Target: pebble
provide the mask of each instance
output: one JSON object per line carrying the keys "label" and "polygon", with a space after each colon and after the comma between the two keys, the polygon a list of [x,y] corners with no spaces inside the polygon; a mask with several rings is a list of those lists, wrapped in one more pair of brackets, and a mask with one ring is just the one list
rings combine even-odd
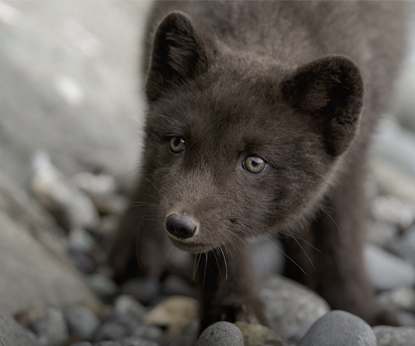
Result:
{"label": "pebble", "polygon": [[120,340],[130,335],[129,331],[127,326],[114,322],[109,322],[102,324],[98,330],[94,338],[95,341],[113,340],[116,341]]}
{"label": "pebble", "polygon": [[81,191],[70,186],[67,180],[57,168],[52,164],[48,154],[44,152],[37,152],[33,159],[33,167],[34,173],[32,183],[32,188],[36,196],[39,200],[56,218],[60,220],[61,225],[68,231],[80,228],[95,228],[98,224],[99,217],[97,210],[87,195]]}
{"label": "pebble", "polygon": [[96,249],[96,243],[94,237],[88,232],[83,229],[73,229],[69,234],[68,239],[68,243],[67,245],[69,249],[74,249],[80,252],[86,253],[90,253],[95,247]]}
{"label": "pebble", "polygon": [[397,327],[381,326],[377,326],[373,328],[377,338],[378,343],[377,346],[415,346],[415,327]]}
{"label": "pebble", "polygon": [[369,277],[374,288],[380,291],[387,291],[402,286],[411,286],[415,284],[415,269],[412,265],[401,259],[372,244],[368,244],[365,248],[364,254],[366,267]]}
{"label": "pebble", "polygon": [[144,320],[148,323],[157,325],[166,329],[166,334],[169,339],[172,340],[180,335],[183,329],[194,320],[197,316],[198,304],[197,300],[189,297],[173,296],[167,298],[167,299],[149,311]]}
{"label": "pebble", "polygon": [[37,334],[39,338],[41,344],[45,346],[61,346],[65,345],[69,335],[67,324],[62,310],[58,308],[52,307],[48,307],[46,310],[45,318],[37,323]]}
{"label": "pebble", "polygon": [[314,292],[299,284],[289,279],[279,276],[275,276],[267,280],[260,291],[260,296],[264,302],[267,309],[267,315],[271,329],[285,341],[290,342],[295,344],[300,339],[301,339],[315,321],[320,317],[326,314],[330,309],[328,304],[319,296]]}
{"label": "pebble", "polygon": [[126,315],[131,317],[135,319],[136,321],[141,322],[148,310],[133,297],[128,295],[121,295],[116,298],[114,305],[114,313],[121,315]]}
{"label": "pebble", "polygon": [[66,318],[71,335],[78,336],[84,339],[88,340],[92,339],[94,334],[100,325],[100,321],[96,315],[89,309],[83,306],[78,305],[74,305],[69,307],[64,310],[64,314]]}
{"label": "pebble", "polygon": [[92,274],[95,268],[95,264],[89,256],[82,252],[72,248],[68,248],[66,253],[71,260],[74,265],[82,272],[86,274]]}
{"label": "pebble", "polygon": [[204,330],[197,341],[195,346],[244,346],[244,343],[242,333],[238,327],[231,323],[227,322],[217,322]]}
{"label": "pebble", "polygon": [[259,324],[252,324],[244,322],[239,321],[234,323],[242,332],[244,342],[244,346],[261,346],[266,345],[279,346],[283,346],[283,342],[281,338],[271,330],[269,328]]}
{"label": "pebble", "polygon": [[168,275],[162,283],[161,288],[161,293],[166,296],[171,296],[178,295],[196,298],[196,290],[190,285],[188,281],[176,275]]}
{"label": "pebble", "polygon": [[396,316],[400,325],[402,326],[406,326],[415,327],[415,314],[403,311],[400,311],[396,313]]}
{"label": "pebble", "polygon": [[402,169],[410,175],[415,176],[415,135],[408,131],[405,131],[394,121],[390,119],[384,119],[380,124],[376,135],[372,144],[371,152],[375,157],[379,157],[394,163],[394,164]]}
{"label": "pebble", "polygon": [[159,280],[153,278],[147,277],[138,278],[126,281],[121,287],[120,290],[122,294],[129,295],[134,297],[140,302],[145,305],[148,305],[158,297],[159,297],[161,289]]}
{"label": "pebble", "polygon": [[298,346],[330,346],[334,345],[339,346],[377,346],[376,335],[370,326],[360,318],[347,312],[338,310],[335,310],[328,313],[315,322],[303,338],[299,341]]}
{"label": "pebble", "polygon": [[124,339],[121,343],[121,346],[159,346],[159,344],[153,341],[145,339],[134,337]]}
{"label": "pebble", "polygon": [[121,344],[119,342],[106,340],[107,341],[103,341],[96,343],[95,342],[93,346],[121,346]]}
{"label": "pebble", "polygon": [[390,251],[395,251],[396,247],[398,231],[397,227],[393,223],[377,220],[375,220],[370,222],[368,226],[367,241],[372,244],[376,245],[389,250]]}
{"label": "pebble", "polygon": [[403,258],[414,266],[415,266],[415,227],[412,227],[408,230],[407,230],[400,240],[397,247],[397,254]]}
{"label": "pebble", "polygon": [[133,330],[132,336],[156,342],[159,345],[166,345],[167,341],[164,335],[164,331],[160,328],[153,325],[150,325],[146,324],[144,325],[140,325]]}
{"label": "pebble", "polygon": [[91,346],[93,345],[89,342],[83,341],[85,342],[79,342],[69,345],[72,346]]}
{"label": "pebble", "polygon": [[377,302],[379,306],[386,310],[397,311],[401,310],[408,311],[415,313],[415,292],[413,288],[407,287],[398,287],[391,291],[385,292],[377,296]]}
{"label": "pebble", "polygon": [[87,278],[87,283],[90,288],[101,298],[103,299],[107,299],[113,297],[118,291],[118,287],[114,282],[114,281],[107,276],[102,274],[93,274],[88,277]]}
{"label": "pebble", "polygon": [[371,211],[375,219],[390,223],[397,225],[402,229],[406,229],[412,225],[415,221],[415,207],[411,204],[405,203],[400,199],[394,196],[379,196],[375,198],[371,205]]}

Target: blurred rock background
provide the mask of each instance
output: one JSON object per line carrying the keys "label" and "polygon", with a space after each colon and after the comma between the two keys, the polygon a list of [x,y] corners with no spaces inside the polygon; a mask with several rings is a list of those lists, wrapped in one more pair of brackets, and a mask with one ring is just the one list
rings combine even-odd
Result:
{"label": "blurred rock background", "polygon": [[[142,97],[140,50],[144,24],[151,1],[0,1],[0,346],[13,345],[61,346],[81,342],[78,346],[97,345],[115,346],[126,345],[193,345],[197,328],[195,294],[191,284],[178,275],[167,275],[161,283],[143,280],[132,280],[119,287],[112,281],[109,270],[103,265],[109,236],[125,203],[126,193],[134,181],[140,160],[141,130],[145,106]],[[374,139],[368,166],[367,194],[370,205],[368,244],[366,251],[367,267],[381,306],[396,311],[403,325],[415,326],[415,10],[415,4],[408,2],[409,34],[410,46],[391,109],[385,116]],[[265,279],[261,297],[266,300],[273,331],[279,335],[268,336],[264,343],[275,345],[294,345],[306,334],[313,339],[311,325],[328,311],[327,304],[311,292],[277,276],[282,264],[282,254],[275,250],[279,243],[261,240],[252,243],[259,275]],[[374,329],[379,346],[393,345],[391,340],[415,340],[415,329]],[[182,253],[171,254],[178,264],[186,259]],[[273,287],[284,293],[284,300],[273,294]],[[245,345],[251,345],[249,336],[243,333]],[[26,333],[14,320],[31,332]]]}

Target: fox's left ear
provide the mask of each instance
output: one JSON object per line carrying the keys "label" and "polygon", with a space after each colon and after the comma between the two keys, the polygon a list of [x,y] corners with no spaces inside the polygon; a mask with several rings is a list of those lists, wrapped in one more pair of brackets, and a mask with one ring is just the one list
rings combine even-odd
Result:
{"label": "fox's left ear", "polygon": [[209,53],[206,47],[209,45],[208,40],[200,33],[187,15],[181,12],[175,11],[166,16],[159,25],[154,38],[150,67],[146,87],[146,91],[147,97],[150,102],[157,99],[166,91],[175,85],[181,84],[193,78],[207,70],[209,63]]}
{"label": "fox's left ear", "polygon": [[283,98],[294,110],[311,118],[323,139],[326,150],[331,156],[338,156],[348,148],[357,132],[363,103],[363,81],[359,70],[353,61],[346,57],[333,55],[320,58],[300,67],[284,80],[280,85]]}

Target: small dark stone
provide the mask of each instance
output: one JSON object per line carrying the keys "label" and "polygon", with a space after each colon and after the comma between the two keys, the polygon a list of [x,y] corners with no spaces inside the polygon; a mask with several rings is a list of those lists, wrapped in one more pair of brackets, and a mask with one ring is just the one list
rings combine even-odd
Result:
{"label": "small dark stone", "polygon": [[72,346],[91,346],[93,345],[89,342],[83,341],[85,342],[79,342],[69,345]]}
{"label": "small dark stone", "polygon": [[67,253],[70,259],[75,266],[82,272],[86,274],[91,274],[94,270],[95,266],[93,262],[87,255],[82,252],[72,248],[71,248],[67,250]]}
{"label": "small dark stone", "polygon": [[132,336],[137,337],[144,339],[153,341],[160,345],[166,345],[167,341],[164,335],[164,333],[162,329],[153,325],[141,325],[136,328],[132,334]]}
{"label": "small dark stone", "polygon": [[190,285],[188,281],[178,276],[174,275],[168,275],[163,282],[161,287],[161,291],[163,295],[167,296],[178,295],[191,297],[196,299],[196,293],[194,288]]}
{"label": "small dark stone", "polygon": [[159,344],[153,341],[137,337],[130,337],[125,339],[121,342],[121,346],[159,346]]}
{"label": "small dark stone", "polygon": [[145,305],[147,305],[153,301],[157,299],[160,294],[160,285],[159,281],[153,278],[136,278],[138,279],[133,279],[125,282],[121,287],[121,293],[123,294],[130,295],[136,298],[140,302]]}
{"label": "small dark stone", "polygon": [[75,335],[80,337],[83,339],[90,340],[100,325],[100,322],[98,318],[92,311],[85,307],[81,306],[70,306],[64,310],[64,312],[69,328],[71,335]]}

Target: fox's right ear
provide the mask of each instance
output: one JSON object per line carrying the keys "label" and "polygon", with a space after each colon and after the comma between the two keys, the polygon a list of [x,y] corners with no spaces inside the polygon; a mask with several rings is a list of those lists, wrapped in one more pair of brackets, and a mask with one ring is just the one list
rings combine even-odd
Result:
{"label": "fox's right ear", "polygon": [[147,97],[150,102],[158,99],[162,93],[166,91],[173,86],[194,78],[208,69],[209,60],[208,53],[206,49],[208,42],[199,34],[197,29],[186,14],[177,11],[171,13],[164,18],[158,27],[154,39],[146,88]]}

